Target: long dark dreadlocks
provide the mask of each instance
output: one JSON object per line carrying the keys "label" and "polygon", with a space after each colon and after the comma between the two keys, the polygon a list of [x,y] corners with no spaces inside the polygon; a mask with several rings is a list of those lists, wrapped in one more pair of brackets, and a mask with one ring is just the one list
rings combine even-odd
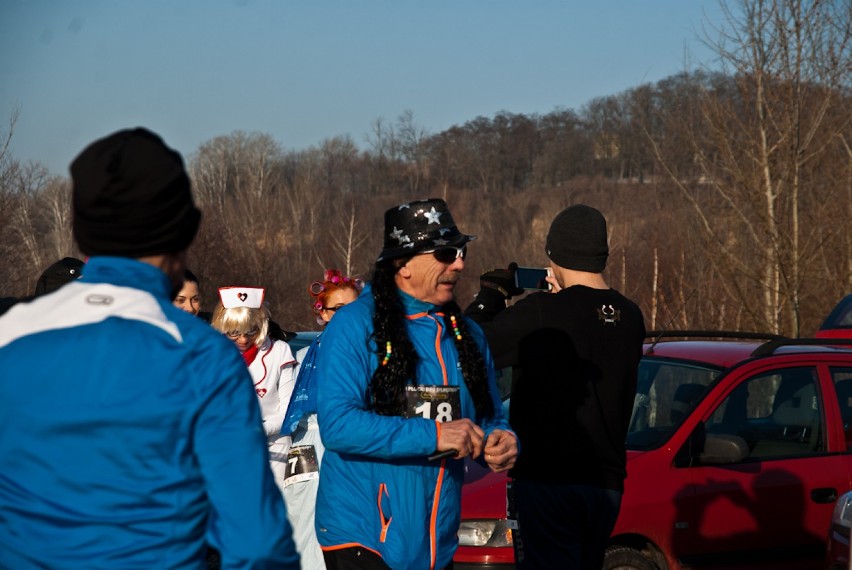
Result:
{"label": "long dark dreadlocks", "polygon": [[[394,278],[396,273],[411,257],[405,257],[380,261],[376,263],[372,280],[372,290],[375,302],[375,312],[373,316],[374,331],[372,337],[376,343],[379,362],[383,360],[388,340],[393,348],[393,353],[385,365],[378,366],[371,379],[371,399],[374,410],[382,415],[402,415],[405,410],[405,386],[411,378],[417,384],[416,369],[419,358],[409,337],[405,312]],[[455,340],[464,379],[473,400],[478,419],[492,417],[494,413],[494,406],[488,387],[487,371],[482,354],[473,339],[461,310],[454,300],[442,307],[446,330],[452,330],[450,317],[454,315],[462,340]]]}

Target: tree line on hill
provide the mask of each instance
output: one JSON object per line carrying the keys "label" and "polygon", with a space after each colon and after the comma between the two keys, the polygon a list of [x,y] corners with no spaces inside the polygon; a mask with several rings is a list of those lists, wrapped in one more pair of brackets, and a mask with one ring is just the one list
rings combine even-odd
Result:
{"label": "tree line on hill", "polygon": [[[381,247],[384,209],[411,199],[439,196],[447,201],[461,230],[479,236],[470,246],[464,276],[457,291],[462,307],[474,296],[481,272],[513,262],[529,266],[545,266],[544,239],[551,219],[563,207],[580,201],[598,208],[608,217],[611,253],[606,273],[609,284],[640,303],[649,329],[729,329],[765,331],[793,336],[810,336],[836,301],[852,289],[852,14],[847,1],[743,0],[726,7],[726,21],[715,29],[714,47],[720,65],[713,71],[695,69],[586,103],[580,110],[556,109],[544,115],[502,112],[430,135],[408,110],[392,122],[376,119],[362,149],[345,135],[304,150],[286,150],[268,134],[237,131],[207,141],[186,160],[196,199],[204,213],[200,233],[190,250],[190,266],[201,279],[206,308],[214,307],[218,285],[264,285],[274,318],[287,330],[315,329],[307,287],[331,267],[367,278]],[[38,163],[20,164],[9,151],[18,111],[11,114],[0,151],[0,273],[2,296],[30,294],[40,271],[65,255],[79,256],[70,233],[70,181],[52,176]]]}

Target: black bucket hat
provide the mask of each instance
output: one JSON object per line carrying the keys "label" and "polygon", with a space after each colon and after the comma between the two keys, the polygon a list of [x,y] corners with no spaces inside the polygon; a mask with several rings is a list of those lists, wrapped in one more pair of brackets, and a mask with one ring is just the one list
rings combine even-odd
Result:
{"label": "black bucket hat", "polygon": [[387,210],[384,216],[385,228],[383,249],[377,261],[413,255],[434,250],[438,248],[448,246],[459,247],[475,239],[476,235],[467,235],[460,232],[454,221],[446,203],[441,199],[432,198],[406,203]]}
{"label": "black bucket hat", "polygon": [[34,295],[39,296],[55,291],[65,284],[81,277],[84,265],[84,261],[71,257],[65,257],[51,265],[41,274],[36,284]]}

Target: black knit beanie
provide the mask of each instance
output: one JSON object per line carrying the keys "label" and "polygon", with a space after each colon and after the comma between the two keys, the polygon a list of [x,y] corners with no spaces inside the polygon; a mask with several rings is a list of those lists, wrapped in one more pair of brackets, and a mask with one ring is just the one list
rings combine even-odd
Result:
{"label": "black knit beanie", "polygon": [[601,212],[594,208],[578,203],[563,210],[553,220],[546,239],[546,253],[553,262],[564,268],[593,273],[601,273],[605,268],[608,255],[608,249],[606,221]]}
{"label": "black knit beanie", "polygon": [[200,212],[194,205],[189,181],[181,156],[165,145],[159,136],[143,128],[116,132],[89,145],[71,163],[70,169],[73,186],[73,231],[80,250],[87,255],[110,255],[135,258],[182,251],[190,245],[196,234],[200,220]]}

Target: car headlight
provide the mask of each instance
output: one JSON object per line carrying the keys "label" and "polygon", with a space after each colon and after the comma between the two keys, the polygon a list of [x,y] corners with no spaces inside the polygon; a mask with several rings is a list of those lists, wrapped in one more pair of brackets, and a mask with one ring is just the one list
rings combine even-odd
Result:
{"label": "car headlight", "polygon": [[476,519],[462,521],[458,530],[459,546],[487,547],[511,547],[513,543],[510,529],[508,527],[506,519]]}
{"label": "car headlight", "polygon": [[852,527],[852,492],[847,492],[839,497],[835,505],[832,517],[832,530],[849,539],[850,534],[850,527]]}

